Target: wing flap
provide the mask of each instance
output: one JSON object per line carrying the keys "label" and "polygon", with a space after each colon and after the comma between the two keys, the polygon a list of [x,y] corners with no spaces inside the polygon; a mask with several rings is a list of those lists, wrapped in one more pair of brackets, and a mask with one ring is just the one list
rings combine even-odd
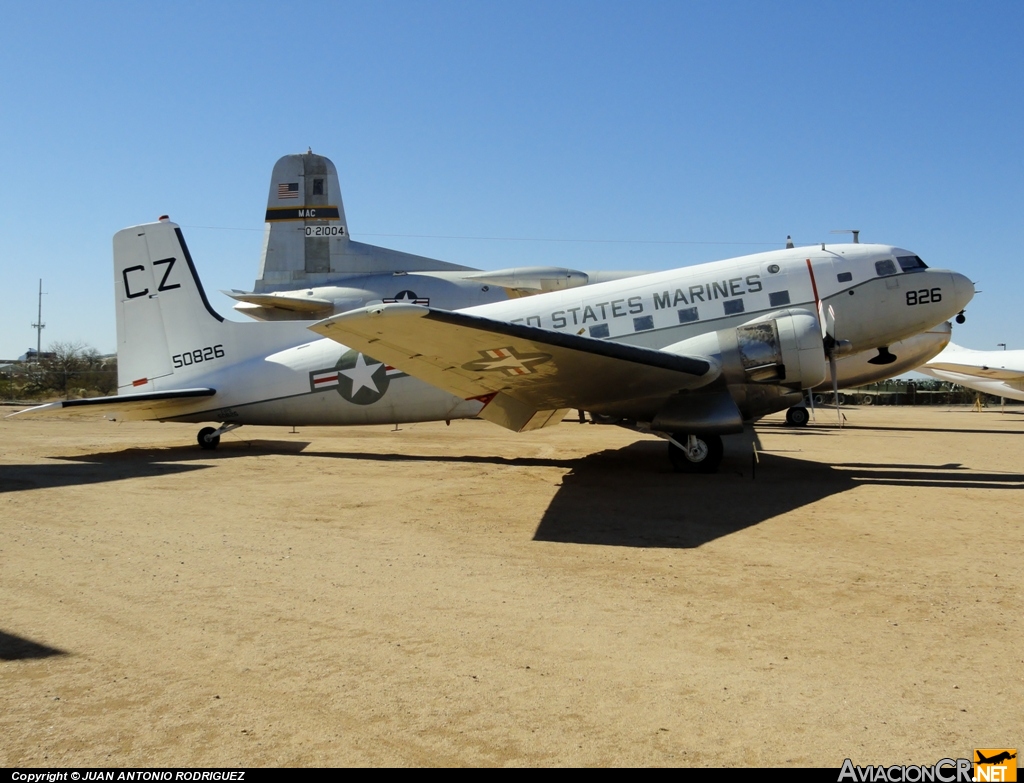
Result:
{"label": "wing flap", "polygon": [[26,415],[34,416],[39,415],[72,417],[114,414],[118,417],[130,418],[155,418],[159,416],[146,414],[169,414],[175,407],[183,407],[189,400],[213,396],[216,392],[211,388],[194,388],[188,389],[148,392],[84,399],[57,401],[24,409],[8,415],[4,418]]}
{"label": "wing flap", "polygon": [[593,409],[622,401],[668,394],[709,385],[720,373],[719,365],[705,358],[692,357],[465,314],[405,304],[372,306],[334,316],[310,326],[311,330],[396,367],[413,376],[467,399],[495,399],[494,395],[505,395],[526,407],[511,417],[508,425],[523,421],[527,410],[550,413],[549,419],[556,419],[555,413],[570,408]]}

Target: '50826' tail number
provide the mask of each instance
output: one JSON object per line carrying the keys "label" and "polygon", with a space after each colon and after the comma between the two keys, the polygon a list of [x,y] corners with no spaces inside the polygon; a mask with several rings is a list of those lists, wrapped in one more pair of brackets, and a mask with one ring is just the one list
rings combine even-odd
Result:
{"label": "'50826' tail number", "polygon": [[209,346],[197,349],[172,356],[173,366],[179,368],[208,361],[226,356],[222,343],[214,346]]}

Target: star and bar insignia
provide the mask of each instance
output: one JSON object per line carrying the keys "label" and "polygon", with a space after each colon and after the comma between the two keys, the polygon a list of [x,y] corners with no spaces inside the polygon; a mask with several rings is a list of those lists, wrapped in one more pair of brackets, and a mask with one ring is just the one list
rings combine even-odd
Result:
{"label": "star and bar insignia", "polygon": [[499,372],[508,377],[527,375],[536,372],[535,366],[550,361],[552,357],[548,354],[540,353],[521,353],[510,347],[479,351],[482,358],[462,365],[462,369],[485,372],[492,371]]}
{"label": "star and bar insignia", "polygon": [[310,372],[310,391],[315,392],[330,388],[336,388],[341,397],[350,402],[360,405],[373,404],[382,398],[388,389],[390,382],[404,374],[395,368],[376,361],[357,351],[350,350],[341,357],[334,368],[319,370]]}

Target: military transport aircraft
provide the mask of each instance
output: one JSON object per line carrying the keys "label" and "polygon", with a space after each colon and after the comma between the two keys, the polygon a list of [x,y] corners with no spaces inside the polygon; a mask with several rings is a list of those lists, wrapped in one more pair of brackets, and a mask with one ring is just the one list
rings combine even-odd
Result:
{"label": "military transport aircraft", "polygon": [[[239,302],[234,309],[256,320],[315,320],[374,303],[406,302],[450,310],[644,274],[636,271],[582,271],[559,267],[536,266],[484,271],[351,240],[335,165],[328,157],[309,152],[282,156],[273,166],[267,200],[265,233],[257,280],[251,293],[235,290],[222,292]],[[893,356],[899,359],[886,367],[867,363],[875,354],[841,358],[839,369],[843,385],[870,383],[912,369],[939,353],[948,341],[948,326],[944,333],[933,329],[893,346]],[[786,413],[789,424],[806,425],[810,417],[806,407],[797,404]],[[818,390],[829,390],[834,384],[830,372]],[[790,237],[786,247],[794,247]]]}
{"label": "military transport aircraft", "polygon": [[265,218],[266,226],[258,275],[252,293],[235,290],[222,292],[240,303],[234,309],[256,320],[315,320],[376,302],[403,302],[453,309],[634,276],[640,272],[584,271],[548,266],[534,266],[485,271],[351,240],[335,166],[329,158],[310,152],[280,157],[272,171]]}
{"label": "military transport aircraft", "polygon": [[597,422],[617,424],[666,438],[674,467],[682,471],[713,472],[722,458],[721,435],[742,430],[743,424],[800,402],[803,391],[821,384],[829,372],[841,382],[844,358],[868,359],[882,372],[897,359],[892,347],[960,313],[975,293],[970,279],[954,272],[930,269],[914,254],[888,245],[848,244],[780,250],[454,311],[401,302],[376,304],[315,322],[226,322],[208,302],[179,226],[167,220],[121,230],[113,239],[119,394],[113,397],[48,403],[12,415],[99,412],[118,418],[221,423],[198,433],[200,446],[214,449],[222,434],[243,424],[306,425],[393,423],[479,416],[519,432],[560,423],[567,409],[589,410]]}
{"label": "military transport aircraft", "polygon": [[965,348],[951,343],[936,357],[915,370],[944,381],[955,383],[988,394],[1024,401],[1024,350],[996,351],[978,351]]}

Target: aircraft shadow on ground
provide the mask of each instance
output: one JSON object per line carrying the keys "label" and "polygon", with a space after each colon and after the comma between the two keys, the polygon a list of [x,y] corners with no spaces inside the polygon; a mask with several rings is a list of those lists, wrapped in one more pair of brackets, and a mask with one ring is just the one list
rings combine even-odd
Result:
{"label": "aircraft shadow on ground", "polygon": [[4,493],[109,482],[133,478],[177,474],[201,469],[206,466],[166,465],[157,463],[142,462],[134,464],[114,464],[106,463],[6,465],[0,468],[0,494]]}
{"label": "aircraft shadow on ground", "polygon": [[1009,430],[997,428],[976,428],[972,429],[954,428],[923,427],[879,426],[865,426],[847,423],[845,427],[849,429],[902,432],[944,433],[961,434],[974,434],[1016,436],[1024,436],[1024,432],[1017,430]]}
{"label": "aircraft shadow on ground", "polygon": [[45,658],[54,656],[67,655],[66,651],[56,649],[0,630],[0,660],[8,661]]}
{"label": "aircraft shadow on ground", "polygon": [[293,454],[305,457],[398,463],[403,462],[485,464],[514,468],[553,467],[568,471],[540,521],[533,540],[567,543],[644,547],[693,548],[827,497],[868,485],[1024,490],[1024,473],[977,472],[961,464],[844,463],[828,465],[795,457],[784,451],[761,451],[755,472],[748,441],[740,439],[726,446],[726,456],[717,475],[674,474],[669,466],[664,442],[647,440],[577,458],[506,457],[487,455],[437,455],[363,451],[349,452],[307,452],[308,441],[240,441],[222,445],[216,452],[203,451],[192,445],[157,449],[134,449],[63,458],[75,465],[7,465],[0,473],[0,492],[166,475],[213,467],[217,459],[264,454]]}
{"label": "aircraft shadow on ground", "polygon": [[269,453],[291,454],[300,453],[308,446],[308,442],[286,441],[240,441],[223,444],[217,451],[204,451],[193,445],[153,449],[134,448],[69,457],[55,457],[60,463],[50,463],[0,466],[0,493],[119,481],[127,479],[179,474],[213,467],[210,463],[218,458]]}
{"label": "aircraft shadow on ground", "polygon": [[576,461],[546,511],[534,535],[535,540],[567,543],[646,547],[693,548],[828,497],[865,485],[1024,489],[1024,473],[978,473],[958,464],[920,465],[854,463],[830,466],[778,453],[761,452],[754,479],[751,461],[742,454],[727,454],[718,475],[682,475],[668,471],[664,444],[644,440],[621,449],[603,451]]}

